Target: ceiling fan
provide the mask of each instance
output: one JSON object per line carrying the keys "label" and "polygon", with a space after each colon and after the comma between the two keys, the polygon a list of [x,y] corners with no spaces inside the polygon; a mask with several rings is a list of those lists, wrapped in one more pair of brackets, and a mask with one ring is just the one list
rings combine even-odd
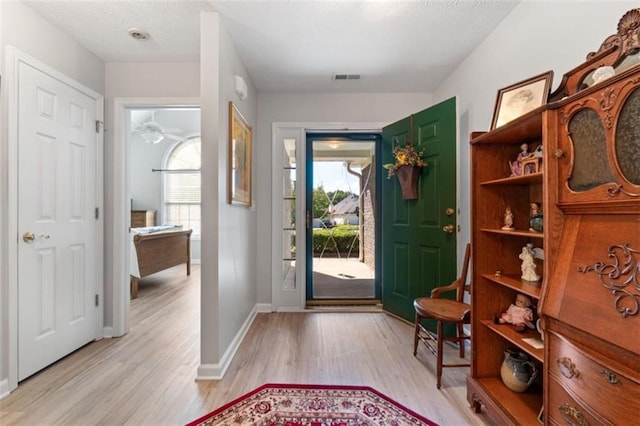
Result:
{"label": "ceiling fan", "polygon": [[176,132],[180,132],[180,129],[165,129],[157,123],[153,121],[148,121],[137,125],[133,132],[139,133],[143,140],[148,143],[156,144],[162,142],[165,138],[180,141],[187,140],[172,133]]}

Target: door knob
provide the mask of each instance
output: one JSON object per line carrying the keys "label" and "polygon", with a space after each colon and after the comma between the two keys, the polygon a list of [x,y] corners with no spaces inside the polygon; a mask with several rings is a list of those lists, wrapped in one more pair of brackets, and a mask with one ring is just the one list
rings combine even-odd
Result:
{"label": "door knob", "polygon": [[452,224],[447,224],[442,228],[444,232],[451,234],[454,233],[455,229],[455,226]]}
{"label": "door knob", "polygon": [[32,243],[36,241],[37,240],[48,239],[51,237],[48,235],[41,235],[37,236],[32,232],[27,232],[25,233],[24,233],[22,238],[25,243]]}

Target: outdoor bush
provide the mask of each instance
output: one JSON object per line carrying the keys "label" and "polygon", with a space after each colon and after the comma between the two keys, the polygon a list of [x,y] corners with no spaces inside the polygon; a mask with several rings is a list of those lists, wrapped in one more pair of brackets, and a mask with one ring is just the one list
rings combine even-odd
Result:
{"label": "outdoor bush", "polygon": [[345,256],[350,253],[352,255],[358,255],[359,251],[359,237],[358,226],[350,225],[339,225],[330,229],[314,229],[313,234],[313,243],[314,255],[334,255],[339,252],[341,256]]}

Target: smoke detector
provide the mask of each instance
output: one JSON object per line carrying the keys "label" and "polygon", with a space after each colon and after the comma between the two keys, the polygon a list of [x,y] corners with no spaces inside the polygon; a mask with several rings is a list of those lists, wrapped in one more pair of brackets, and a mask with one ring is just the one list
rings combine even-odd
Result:
{"label": "smoke detector", "polygon": [[138,28],[130,28],[128,31],[129,35],[133,38],[140,41],[144,41],[149,39],[150,37],[149,33],[145,31]]}

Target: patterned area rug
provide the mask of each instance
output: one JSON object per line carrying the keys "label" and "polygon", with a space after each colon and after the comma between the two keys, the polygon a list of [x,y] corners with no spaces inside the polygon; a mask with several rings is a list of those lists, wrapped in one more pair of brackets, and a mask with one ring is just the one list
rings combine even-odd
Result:
{"label": "patterned area rug", "polygon": [[410,425],[435,425],[437,424],[410,410],[370,387],[352,386],[300,385],[266,384],[190,423],[186,426],[266,425],[271,426],[339,426],[366,425],[389,425],[393,426]]}

